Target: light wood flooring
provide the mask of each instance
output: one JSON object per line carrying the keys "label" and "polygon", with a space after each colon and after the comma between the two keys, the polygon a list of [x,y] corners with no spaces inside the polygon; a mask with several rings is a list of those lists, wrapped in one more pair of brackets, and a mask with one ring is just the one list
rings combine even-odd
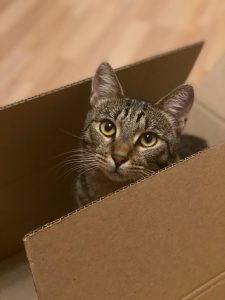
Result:
{"label": "light wood flooring", "polygon": [[225,0],[135,0],[116,0],[110,1],[96,0],[0,0],[0,106],[65,84],[73,82],[91,75],[101,60],[107,60],[115,67],[121,66],[149,56],[204,39],[206,43],[195,69],[191,75],[190,80],[195,83],[199,82],[213,65],[225,52]]}

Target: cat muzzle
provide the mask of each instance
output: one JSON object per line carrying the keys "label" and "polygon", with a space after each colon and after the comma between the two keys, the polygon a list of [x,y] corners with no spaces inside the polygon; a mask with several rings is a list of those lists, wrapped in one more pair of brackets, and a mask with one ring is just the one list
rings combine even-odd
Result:
{"label": "cat muzzle", "polygon": [[114,154],[113,156],[112,154],[112,157],[114,161],[116,168],[117,169],[124,163],[128,160],[125,156],[119,155]]}

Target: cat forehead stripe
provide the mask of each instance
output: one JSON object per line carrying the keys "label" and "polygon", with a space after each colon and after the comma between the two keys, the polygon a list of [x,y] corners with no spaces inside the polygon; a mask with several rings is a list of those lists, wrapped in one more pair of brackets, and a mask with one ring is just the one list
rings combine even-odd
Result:
{"label": "cat forehead stripe", "polygon": [[142,111],[139,113],[138,114],[136,119],[136,123],[138,123],[143,115],[144,117],[145,115],[146,114]]}
{"label": "cat forehead stripe", "polygon": [[114,118],[116,121],[120,115],[121,115],[122,111],[123,110],[119,110],[115,113]]}
{"label": "cat forehead stripe", "polygon": [[143,106],[143,110],[146,111],[148,107],[148,105],[151,103],[148,104],[147,102],[143,101],[142,102]]}
{"label": "cat forehead stripe", "polygon": [[124,111],[124,115],[123,115],[125,119],[127,117],[131,108],[130,107],[126,107]]}

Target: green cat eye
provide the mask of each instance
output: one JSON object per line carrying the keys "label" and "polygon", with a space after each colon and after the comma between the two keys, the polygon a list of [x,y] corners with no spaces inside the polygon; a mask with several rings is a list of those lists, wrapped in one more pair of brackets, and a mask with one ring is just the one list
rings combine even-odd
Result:
{"label": "green cat eye", "polygon": [[100,129],[101,133],[108,137],[110,137],[114,135],[115,135],[116,131],[116,127],[113,122],[110,121],[110,120],[107,120],[103,121],[100,125]]}
{"label": "green cat eye", "polygon": [[147,133],[142,134],[140,138],[139,137],[139,141],[141,145],[142,146],[146,148],[152,147],[155,146],[158,140],[156,135],[155,134],[150,132],[145,132]]}

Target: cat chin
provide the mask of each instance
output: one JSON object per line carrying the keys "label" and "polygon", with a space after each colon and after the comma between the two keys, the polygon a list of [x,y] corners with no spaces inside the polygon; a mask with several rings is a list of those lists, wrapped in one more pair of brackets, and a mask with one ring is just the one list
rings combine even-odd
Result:
{"label": "cat chin", "polygon": [[112,181],[119,182],[131,182],[138,179],[139,178],[135,178],[127,175],[128,174],[123,174],[116,172],[110,172],[104,171],[105,176]]}

